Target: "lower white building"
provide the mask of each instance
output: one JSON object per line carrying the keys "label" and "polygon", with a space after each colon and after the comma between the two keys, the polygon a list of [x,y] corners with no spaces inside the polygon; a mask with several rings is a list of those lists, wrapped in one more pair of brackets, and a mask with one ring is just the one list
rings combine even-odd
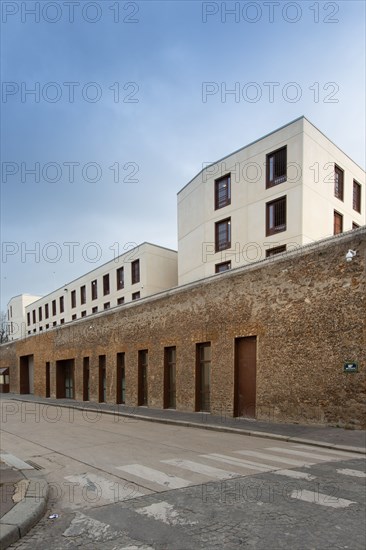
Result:
{"label": "lower white building", "polygon": [[177,286],[177,252],[173,250],[145,242],[116,258],[80,277],[68,283],[47,295],[42,297],[23,295],[12,298],[8,305],[8,322],[13,328],[11,335],[11,340],[49,330],[54,327],[128,303]]}

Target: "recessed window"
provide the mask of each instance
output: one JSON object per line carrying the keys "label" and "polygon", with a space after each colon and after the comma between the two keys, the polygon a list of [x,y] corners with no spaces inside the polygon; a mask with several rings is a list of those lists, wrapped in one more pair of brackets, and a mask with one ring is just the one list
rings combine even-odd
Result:
{"label": "recessed window", "polygon": [[52,324],[52,326],[55,326],[53,327],[57,326],[57,322],[55,320]]}
{"label": "recessed window", "polygon": [[353,209],[358,212],[361,213],[361,185],[355,180],[353,180]]}
{"label": "recessed window", "polygon": [[81,312],[81,317],[86,317],[86,313],[87,313],[85,310]]}
{"label": "recessed window", "polygon": [[64,311],[64,298],[62,295],[59,299],[60,309],[60,313],[63,313]]}
{"label": "recessed window", "polygon": [[49,317],[49,304],[45,304],[45,318],[48,319]]}
{"label": "recessed window", "polygon": [[219,251],[227,249],[231,247],[231,218],[226,219],[215,223],[215,252],[219,252]]}
{"label": "recessed window", "polygon": [[80,302],[81,304],[85,304],[86,302],[86,286],[84,285],[80,287]]}
{"label": "recessed window", "polygon": [[210,394],[211,362],[211,347],[210,343],[204,343],[200,344],[197,344],[196,376],[196,411],[210,411]]}
{"label": "recessed window", "polygon": [[121,305],[124,304],[125,300],[124,297],[121,297],[117,299],[117,305]]}
{"label": "recessed window", "polygon": [[97,299],[98,295],[97,290],[97,280],[93,280],[91,283],[91,294],[92,300],[93,300]]}
{"label": "recessed window", "polygon": [[343,201],[344,191],[344,174],[343,170],[336,165],[335,164],[334,171],[334,193],[335,197]]}
{"label": "recessed window", "polygon": [[71,307],[74,308],[76,307],[76,290],[72,290],[71,293]]}
{"label": "recessed window", "polygon": [[266,204],[266,236],[272,235],[286,230],[286,197],[282,197],[279,199],[277,199]]}
{"label": "recessed window", "polygon": [[136,300],[140,299],[140,292],[136,292],[132,294],[132,300]]}
{"label": "recessed window", "polygon": [[343,216],[339,213],[335,211],[334,212],[334,236],[343,232]]}
{"label": "recessed window", "polygon": [[92,308],[92,314],[94,314],[98,312],[98,306],[96,306]]}
{"label": "recessed window", "polygon": [[48,329],[49,328],[49,324],[46,324],[45,327],[45,329]]}
{"label": "recessed window", "polygon": [[270,153],[266,157],[266,188],[272,187],[286,181],[287,179],[287,146]]}
{"label": "recessed window", "polygon": [[61,325],[65,323],[65,319],[63,317],[60,321],[60,323]]}
{"label": "recessed window", "polygon": [[110,283],[109,274],[107,274],[103,276],[103,295],[108,295],[110,292]]}
{"label": "recessed window", "polygon": [[55,316],[57,312],[56,307],[56,300],[53,300],[52,303],[52,315]]}
{"label": "recessed window", "polygon": [[75,314],[72,315],[72,320],[76,320],[77,319],[77,315]]}
{"label": "recessed window", "polygon": [[39,307],[38,309],[38,313],[39,321],[42,321],[42,307]]}
{"label": "recessed window", "polygon": [[231,269],[231,261],[226,261],[228,262],[223,262],[215,265],[215,273],[220,273]]}
{"label": "recessed window", "polygon": [[32,317],[33,323],[36,323],[36,310],[33,310],[32,313]]}
{"label": "recessed window", "polygon": [[357,223],[353,222],[352,225],[352,229],[356,229],[360,227]]}
{"label": "recessed window", "polygon": [[284,252],[286,251],[286,245],[282,245],[280,246],[271,248],[266,250],[266,256],[267,258]]}
{"label": "recessed window", "polygon": [[140,264],[139,260],[136,260],[131,263],[131,276],[132,284],[135,284],[139,282],[140,280]]}
{"label": "recessed window", "polygon": [[104,304],[104,310],[110,309],[110,302],[108,302]]}
{"label": "recessed window", "polygon": [[28,312],[27,315],[27,324],[29,327],[31,323],[30,316],[30,312]]}
{"label": "recessed window", "polygon": [[229,174],[215,180],[215,210],[225,207],[231,203],[231,175]]}
{"label": "recessed window", "polygon": [[116,276],[117,290],[120,290],[124,288],[124,269],[125,268],[121,267],[116,270]]}
{"label": "recessed window", "polygon": [[43,327],[41,325],[39,328],[39,331],[43,331]]}

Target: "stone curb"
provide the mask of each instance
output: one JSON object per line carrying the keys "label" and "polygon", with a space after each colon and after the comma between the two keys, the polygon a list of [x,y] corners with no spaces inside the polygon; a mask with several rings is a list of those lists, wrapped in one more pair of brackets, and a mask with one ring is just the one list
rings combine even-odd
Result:
{"label": "stone curb", "polygon": [[10,511],[1,518],[0,523],[0,549],[4,550],[9,546],[17,541],[22,537],[41,519],[45,512],[48,496],[49,489],[47,481],[43,479],[35,477],[31,477],[23,472],[23,474],[29,483],[22,500],[16,504]]}
{"label": "stone curb", "polygon": [[[220,426],[213,424],[205,424],[196,422],[192,422],[188,420],[178,420],[125,413],[119,411],[107,410],[92,408],[87,408],[80,406],[74,404],[70,405],[62,403],[45,403],[49,406],[86,411],[95,413],[111,415],[151,422],[155,422],[165,424],[196,428],[236,434],[283,441],[295,443],[305,444],[317,447],[342,451],[350,452],[362,455],[366,455],[366,448],[343,445],[329,442],[314,440],[293,436],[289,436],[252,430],[242,429],[226,426]],[[32,401],[32,403],[45,404],[43,401]]]}

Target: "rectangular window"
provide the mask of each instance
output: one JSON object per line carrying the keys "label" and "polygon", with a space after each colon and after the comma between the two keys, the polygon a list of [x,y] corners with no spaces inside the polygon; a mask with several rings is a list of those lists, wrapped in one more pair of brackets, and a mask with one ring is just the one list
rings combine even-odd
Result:
{"label": "rectangular window", "polygon": [[124,304],[124,297],[121,297],[117,299],[117,305],[121,305]]}
{"label": "rectangular window", "polygon": [[136,300],[140,299],[140,292],[136,292],[132,294],[132,300]]}
{"label": "rectangular window", "polygon": [[269,188],[286,181],[287,179],[287,148],[286,146],[271,153],[266,155],[266,188]]}
{"label": "rectangular window", "polygon": [[344,193],[343,188],[344,177],[344,173],[342,169],[335,165],[334,170],[334,193],[335,197],[343,201],[343,197]]}
{"label": "rectangular window", "polygon": [[280,246],[271,248],[266,250],[266,256],[267,258],[286,251],[286,245],[282,245]]}
{"label": "rectangular window", "polygon": [[215,210],[225,207],[231,203],[231,175],[229,174],[215,180]]}
{"label": "rectangular window", "polygon": [[226,219],[215,223],[215,252],[219,252],[219,251],[227,249],[231,247],[231,217]]}
{"label": "rectangular window", "polygon": [[49,317],[49,304],[45,304],[45,318],[48,319]]}
{"label": "rectangular window", "polygon": [[286,230],[286,196],[270,202],[266,204],[266,237]]}
{"label": "rectangular window", "polygon": [[215,265],[215,273],[220,273],[231,269],[231,261],[226,261],[228,262],[223,262]]}
{"label": "rectangular window", "polygon": [[110,309],[110,302],[106,302],[108,303],[104,303],[104,310]]}
{"label": "rectangular window", "polygon": [[352,229],[356,229],[360,227],[357,223],[353,222],[352,225]]}
{"label": "rectangular window", "polygon": [[57,313],[56,304],[56,300],[53,300],[52,303],[52,314],[54,317]]}
{"label": "rectangular window", "polygon": [[76,320],[77,319],[77,315],[75,314],[72,315],[72,320]]}
{"label": "rectangular window", "polygon": [[343,216],[339,213],[335,211],[334,212],[334,236],[343,232]]}
{"label": "rectangular window", "polygon": [[61,325],[65,323],[65,319],[63,317],[60,321],[60,323]]}
{"label": "rectangular window", "polygon": [[353,180],[353,209],[358,212],[361,213],[361,185],[355,180]]}
{"label": "rectangular window", "polygon": [[30,312],[28,312],[27,315],[27,324],[29,327],[31,323],[30,316]]}
{"label": "rectangular window", "polygon": [[32,313],[32,317],[33,323],[36,323],[36,310],[33,310]]}
{"label": "rectangular window", "polygon": [[140,282],[140,261],[138,260],[136,260],[131,263],[131,276],[132,284],[136,284],[136,283]]}
{"label": "rectangular window", "polygon": [[94,314],[98,312],[98,306],[96,306],[92,308],[92,314]]}
{"label": "rectangular window", "polygon": [[74,308],[76,307],[76,290],[72,290],[71,293],[71,307]]}
{"label": "rectangular window", "polygon": [[93,280],[91,283],[91,294],[92,300],[93,300],[97,299],[98,295],[97,290],[97,280]]}
{"label": "rectangular window", "polygon": [[176,408],[176,347],[166,347],[164,357],[164,408]]}
{"label": "rectangular window", "polygon": [[85,311],[87,310],[85,310],[81,312],[81,317],[86,317],[87,312]]}
{"label": "rectangular window", "polygon": [[80,287],[80,302],[81,304],[85,304],[86,302],[86,286],[84,285]]}
{"label": "rectangular window", "polygon": [[107,274],[103,276],[103,295],[108,295],[110,292],[110,283],[109,274]]}
{"label": "rectangular window", "polygon": [[138,355],[138,406],[148,406],[148,382],[147,378],[148,366],[148,350],[139,350]]}
{"label": "rectangular window", "polygon": [[121,267],[116,270],[116,278],[117,290],[120,290],[124,288],[124,269],[125,268]]}
{"label": "rectangular window", "polygon": [[38,309],[38,313],[39,321],[42,321],[42,307],[39,307]]}
{"label": "rectangular window", "polygon": [[52,325],[53,327],[57,326],[57,322],[55,321],[53,321]]}
{"label": "rectangular window", "polygon": [[63,313],[64,311],[64,298],[62,295],[59,299],[60,309],[60,313]]}
{"label": "rectangular window", "polygon": [[45,329],[48,329],[49,328],[49,324],[46,324],[45,327]]}
{"label": "rectangular window", "polygon": [[196,374],[196,410],[210,412],[210,389],[211,355],[211,343],[203,343],[197,345]]}

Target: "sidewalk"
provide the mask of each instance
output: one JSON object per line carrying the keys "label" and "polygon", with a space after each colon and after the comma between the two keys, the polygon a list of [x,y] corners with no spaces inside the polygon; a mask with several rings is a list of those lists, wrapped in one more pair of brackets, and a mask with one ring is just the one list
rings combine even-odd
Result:
{"label": "sidewalk", "polygon": [[366,453],[366,431],[332,427],[326,427],[314,425],[308,425],[276,423],[244,418],[234,418],[226,416],[216,416],[208,413],[198,412],[183,412],[170,409],[154,409],[146,407],[130,407],[123,405],[78,401],[67,399],[44,398],[32,395],[2,394],[0,398],[12,400],[15,409],[26,411],[27,404],[36,403],[45,407],[42,414],[47,419],[47,406],[69,408],[84,411],[93,411],[99,414],[111,414],[138,420],[157,422],[176,425],[194,427],[273,439],[280,439],[288,441],[305,443],[317,446]]}
{"label": "sidewalk", "polygon": [[5,549],[27,533],[41,518],[45,511],[48,495],[48,485],[45,480],[35,474],[33,468],[13,455],[5,452],[1,452],[0,459],[0,496],[1,500],[0,517],[0,546],[1,550]]}

